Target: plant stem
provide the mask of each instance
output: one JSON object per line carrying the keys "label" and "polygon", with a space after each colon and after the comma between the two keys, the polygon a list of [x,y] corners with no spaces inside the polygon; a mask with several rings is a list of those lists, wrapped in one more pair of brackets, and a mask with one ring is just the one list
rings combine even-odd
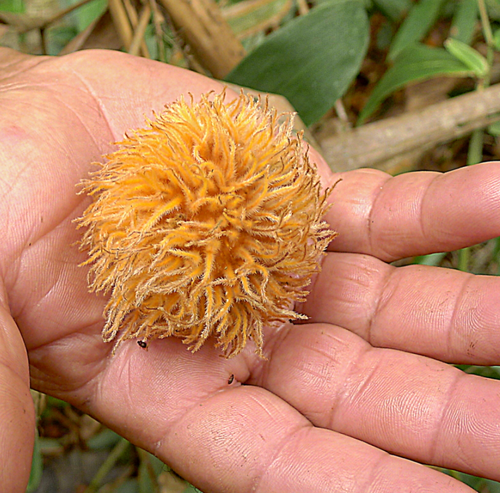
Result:
{"label": "plant stem", "polygon": [[467,272],[469,269],[470,253],[470,249],[471,248],[467,247],[460,250],[459,249],[458,255],[459,253],[458,260],[458,269],[462,271]]}
{"label": "plant stem", "polygon": [[119,442],[115,445],[106,459],[99,469],[94,477],[86,489],[84,493],[94,493],[99,487],[102,482],[106,476],[111,470],[117,461],[125,451],[131,444],[125,439],[121,438]]}
{"label": "plant stem", "polygon": [[483,89],[489,86],[490,82],[491,72],[491,68],[493,63],[494,55],[494,43],[492,31],[490,22],[488,16],[486,6],[484,0],[477,0],[480,14],[482,28],[484,37],[487,47],[487,51],[486,58],[488,65],[488,73],[481,82],[479,88]]}
{"label": "plant stem", "polygon": [[[486,58],[488,66],[487,72],[484,78],[478,81],[476,86],[476,90],[481,91],[489,86],[491,77],[491,68],[493,63],[494,53],[494,43],[492,31],[486,8],[485,0],[477,0],[479,9],[483,33],[487,48],[487,53]],[[484,129],[477,129],[472,134],[469,144],[467,160],[467,165],[477,164],[482,161],[483,153]],[[470,259],[470,252],[469,248],[465,248],[459,251],[458,268],[463,271],[467,271]]]}
{"label": "plant stem", "polygon": [[467,161],[467,165],[471,165],[476,164],[482,161],[483,155],[483,149],[484,129],[476,129],[471,135],[468,150]]}
{"label": "plant stem", "polygon": [[499,257],[500,249],[500,237],[498,237],[494,240],[495,242],[495,246],[491,256],[497,264],[497,270],[496,275],[500,275],[500,261]]}
{"label": "plant stem", "polygon": [[[467,160],[467,165],[477,164],[482,161],[483,151],[484,129],[477,129],[472,133],[469,144]],[[468,247],[461,249],[458,253],[458,269],[464,271],[468,271],[469,262],[470,258],[470,251]]]}
{"label": "plant stem", "polygon": [[486,5],[484,0],[478,0],[478,4],[481,20],[485,40],[488,45],[493,46],[493,36],[489,19],[487,12]]}

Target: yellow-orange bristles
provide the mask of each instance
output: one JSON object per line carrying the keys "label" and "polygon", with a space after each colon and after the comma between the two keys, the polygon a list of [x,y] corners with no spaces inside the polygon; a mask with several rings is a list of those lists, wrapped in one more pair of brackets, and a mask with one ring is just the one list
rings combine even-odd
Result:
{"label": "yellow-orange bristles", "polygon": [[105,314],[104,340],[151,339],[178,335],[194,352],[211,336],[228,356],[239,353],[250,338],[255,342],[258,354],[262,354],[263,328],[303,317],[293,311],[293,302],[304,302],[312,274],[318,270],[318,261],[327,245],[335,235],[321,219],[326,210],[327,192],[322,192],[316,169],[304,154],[300,138],[292,136],[290,121],[280,126],[276,113],[245,94],[227,104],[223,95],[208,94],[190,105],[182,98],[169,106],[145,129],[137,130],[120,142],[120,149],[107,156],[107,161],[84,185],[84,190],[95,199],[78,223],[87,228],[81,246],[89,250],[90,290],[110,292]]}

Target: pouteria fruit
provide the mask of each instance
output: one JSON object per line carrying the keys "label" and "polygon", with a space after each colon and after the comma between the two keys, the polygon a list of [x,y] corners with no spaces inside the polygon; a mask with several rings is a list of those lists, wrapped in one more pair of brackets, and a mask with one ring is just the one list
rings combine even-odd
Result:
{"label": "pouteria fruit", "polygon": [[146,128],[130,132],[83,185],[83,191],[94,198],[78,223],[86,229],[81,244],[89,253],[89,283],[91,291],[102,291],[110,295],[105,311],[104,341],[136,339],[144,343],[151,339],[178,336],[195,352],[209,337],[229,356],[239,353],[251,338],[262,356],[263,329],[305,317],[293,311],[293,303],[305,301],[312,274],[319,270],[319,261],[326,247],[335,235],[322,219],[327,207],[328,190],[322,191],[316,166],[310,162],[299,135],[293,136],[291,120],[280,123],[276,112],[268,108],[266,103],[243,94],[227,103],[225,93],[202,95],[199,102],[182,98],[166,107]]}

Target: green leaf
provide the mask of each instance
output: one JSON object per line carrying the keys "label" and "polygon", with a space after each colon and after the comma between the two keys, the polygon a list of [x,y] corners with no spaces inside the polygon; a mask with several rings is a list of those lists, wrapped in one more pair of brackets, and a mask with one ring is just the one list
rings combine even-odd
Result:
{"label": "green leaf", "polygon": [[498,121],[494,123],[489,125],[487,128],[488,133],[493,136],[496,137],[500,136],[500,121]]}
{"label": "green leaf", "polygon": [[494,45],[496,50],[499,51],[500,51],[500,29],[498,29],[494,31],[493,38]]}
{"label": "green leaf", "polygon": [[448,253],[446,252],[441,252],[415,257],[413,262],[416,264],[432,266],[439,266]]}
{"label": "green leaf", "polygon": [[488,72],[489,68],[486,60],[478,51],[466,44],[456,39],[450,38],[444,42],[445,49],[464,64],[466,66],[479,78],[483,78]]}
{"label": "green leaf", "polygon": [[[91,23],[93,21],[100,16],[101,16],[107,7],[107,0],[93,0],[70,13],[70,16],[73,20],[78,32],[80,32],[87,28]],[[77,4],[78,0],[70,0],[66,3],[69,5]]]}
{"label": "green leaf", "polygon": [[488,493],[500,493],[500,483],[498,482],[486,479],[482,479],[487,489],[483,489],[483,491],[488,491]]}
{"label": "green leaf", "polygon": [[377,108],[382,101],[388,96],[397,90],[412,82],[429,79],[438,76],[445,76],[462,77],[473,76],[474,74],[465,64],[449,53],[445,49],[437,48],[431,48],[420,44],[417,44],[406,47],[396,59],[393,66],[389,69],[376,86],[362,111],[359,116],[358,125],[364,122]]}
{"label": "green leaf", "polygon": [[473,36],[476,23],[478,19],[478,5],[477,0],[460,0],[455,11],[450,29],[450,37],[454,38],[467,44],[470,44]]}
{"label": "green leaf", "polygon": [[105,450],[112,447],[116,446],[118,442],[120,442],[122,438],[116,433],[109,429],[105,428],[100,432],[89,439],[86,443],[87,447],[92,450]]}
{"label": "green leaf", "polygon": [[411,0],[374,0],[376,7],[385,15],[394,22],[398,22],[409,10],[412,5]]}
{"label": "green leaf", "polygon": [[438,17],[441,6],[445,0],[420,0],[419,3],[415,4],[409,12],[407,17],[395,35],[391,48],[388,54],[389,60],[395,60],[399,53],[403,51],[408,46],[422,40],[429,30],[435,23]]}
{"label": "green leaf", "polygon": [[488,15],[491,20],[500,21],[500,2],[497,0],[486,0],[486,3],[485,1],[487,7]]}
{"label": "green leaf", "polygon": [[308,14],[297,18],[266,38],[264,42],[248,55],[227,77],[227,81],[260,90],[280,94],[286,97],[298,112],[305,124],[309,125],[322,117],[345,92],[359,70],[367,49],[369,37],[369,27],[367,15],[362,2],[357,0],[336,0],[323,3],[310,10]]}
{"label": "green leaf", "polygon": [[0,11],[6,12],[19,13],[23,13],[25,10],[24,1],[22,0],[0,0]]}
{"label": "green leaf", "polygon": [[138,477],[139,493],[146,493],[154,491],[159,489],[158,486],[157,476],[153,475],[153,471],[149,468],[147,462],[141,460],[140,465],[139,463]]}
{"label": "green leaf", "polygon": [[[282,16],[284,12],[290,10],[290,6],[288,0],[271,0],[262,4],[255,4],[255,8],[244,10],[244,14],[236,15],[232,15],[227,19],[229,24],[235,33],[240,33],[252,30],[267,22],[271,19]],[[226,13],[230,11],[230,9],[226,9]]]}
{"label": "green leaf", "polygon": [[203,493],[202,491],[198,489],[191,485],[189,485],[183,493]]}
{"label": "green leaf", "polygon": [[376,45],[379,50],[384,51],[388,50],[392,40],[393,36],[393,30],[390,23],[382,23],[376,35]]}
{"label": "green leaf", "polygon": [[40,438],[39,437],[38,432],[36,432],[33,454],[32,459],[32,463],[29,481],[26,492],[29,493],[34,492],[38,487],[40,483],[42,477],[43,471],[43,460],[42,456],[39,442]]}
{"label": "green leaf", "polygon": [[113,489],[113,493],[139,493],[139,489],[138,480],[135,478],[128,480],[124,483],[116,488],[117,489]]}
{"label": "green leaf", "polygon": [[48,28],[46,33],[46,37],[47,53],[50,55],[57,55],[64,47],[68,42],[72,40],[77,33],[76,29],[72,25],[57,24]]}
{"label": "green leaf", "polygon": [[[313,0],[313,4],[315,5],[319,5],[328,3],[330,4],[339,3],[343,3],[347,1],[345,0]],[[358,1],[363,4],[364,8],[368,9],[372,7],[372,0],[355,0],[353,1]]]}

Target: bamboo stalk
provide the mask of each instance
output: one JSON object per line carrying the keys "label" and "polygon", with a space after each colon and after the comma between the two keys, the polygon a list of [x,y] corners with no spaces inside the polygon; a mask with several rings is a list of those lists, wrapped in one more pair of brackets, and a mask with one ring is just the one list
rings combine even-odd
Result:
{"label": "bamboo stalk", "polygon": [[150,5],[146,4],[143,8],[136,23],[133,36],[128,52],[133,55],[138,55],[140,50],[142,50],[142,54],[147,58],[151,58],[144,39],[144,35],[150,19],[151,17],[151,9]]}
{"label": "bamboo stalk", "polygon": [[[131,0],[121,0],[125,9],[132,32],[132,37],[130,41],[130,44],[127,49],[127,52],[131,53],[130,52],[133,40],[137,34],[135,32],[138,26],[139,18],[136,7],[132,4]],[[140,45],[140,50],[143,56],[147,58],[151,58],[149,51],[144,40],[141,38]],[[133,54],[137,55],[138,51],[134,48],[135,53]]]}
{"label": "bamboo stalk", "polygon": [[309,7],[306,0],[297,0],[297,2],[299,13],[300,15],[304,15],[308,13],[309,11]]}
{"label": "bamboo stalk", "polygon": [[132,27],[128,18],[126,10],[123,3],[119,0],[108,0],[108,7],[115,26],[119,36],[126,50],[128,51],[133,38]]}

